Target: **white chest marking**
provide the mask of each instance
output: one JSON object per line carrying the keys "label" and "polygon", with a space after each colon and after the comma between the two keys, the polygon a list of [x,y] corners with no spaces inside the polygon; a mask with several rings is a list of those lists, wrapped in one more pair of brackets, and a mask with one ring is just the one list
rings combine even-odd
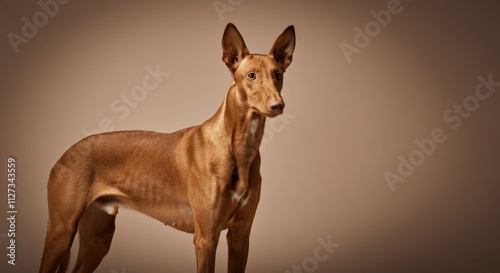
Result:
{"label": "white chest marking", "polygon": [[259,121],[258,118],[255,118],[251,120],[250,132],[252,140],[253,142],[255,138],[255,134],[257,130]]}
{"label": "white chest marking", "polygon": [[242,207],[246,205],[248,201],[251,194],[249,191],[246,196],[243,199],[242,197],[244,196],[235,192],[233,192],[232,195],[232,200],[235,202],[240,202],[241,206]]}
{"label": "white chest marking", "polygon": [[251,194],[249,191],[248,194],[242,199],[241,199],[240,203],[241,201],[241,207],[245,206],[247,203]]}
{"label": "white chest marking", "polygon": [[242,194],[238,194],[238,193],[233,191],[232,194],[232,200],[236,202],[239,202],[242,196]]}

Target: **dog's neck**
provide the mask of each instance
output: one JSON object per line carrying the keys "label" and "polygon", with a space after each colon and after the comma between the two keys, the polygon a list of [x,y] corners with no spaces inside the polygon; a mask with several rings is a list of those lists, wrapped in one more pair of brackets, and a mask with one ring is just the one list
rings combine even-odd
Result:
{"label": "dog's neck", "polygon": [[245,95],[237,86],[234,80],[230,86],[225,98],[222,104],[214,115],[202,125],[209,131],[213,141],[218,143],[221,149],[227,148],[229,152],[236,162],[238,168],[243,167],[248,167],[258,153],[263,135],[266,117],[254,111],[247,103]]}

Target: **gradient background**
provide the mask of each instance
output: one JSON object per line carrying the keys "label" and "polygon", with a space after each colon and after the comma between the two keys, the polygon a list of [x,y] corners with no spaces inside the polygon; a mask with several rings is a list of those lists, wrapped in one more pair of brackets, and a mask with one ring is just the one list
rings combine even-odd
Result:
{"label": "gradient background", "polygon": [[[83,137],[82,131],[96,129],[102,119],[110,118],[115,130],[138,129],[168,132],[203,122],[214,113],[222,101],[231,77],[222,61],[220,41],[225,24],[235,22],[251,52],[266,53],[286,25],[295,24],[297,44],[293,62],[285,76],[284,96],[287,116],[268,121],[262,152],[263,191],[261,201],[253,227],[247,272],[284,272],[307,261],[318,245],[317,238],[330,239],[340,245],[326,261],[319,262],[314,272],[500,272],[500,93],[495,92],[454,131],[442,117],[444,112],[474,93],[480,75],[500,81],[500,30],[498,1],[401,1],[403,11],[395,16],[348,64],[338,45],[343,42],[353,44],[356,26],[361,28],[374,19],[369,11],[386,9],[388,1],[232,1],[235,7],[219,16],[211,1],[72,1],[60,7],[59,12],[15,53],[7,37],[8,32],[21,33],[23,15],[30,19],[40,8],[36,1],[6,1],[0,3],[0,45],[1,199],[2,216],[6,210],[6,162],[9,154],[17,158],[17,266],[6,264],[5,220],[0,221],[0,272],[37,272],[46,230],[46,182],[52,165],[68,147]],[[111,250],[96,272],[196,272],[192,235],[179,232],[134,211],[121,209]],[[400,156],[406,157],[417,148],[413,140],[429,138],[434,128],[443,128],[448,138],[392,193],[384,177],[386,171],[397,172]],[[147,65],[170,74],[123,120],[109,106],[142,82]],[[217,272],[226,272],[227,252],[224,230],[217,254]],[[76,239],[71,264],[76,263]]]}

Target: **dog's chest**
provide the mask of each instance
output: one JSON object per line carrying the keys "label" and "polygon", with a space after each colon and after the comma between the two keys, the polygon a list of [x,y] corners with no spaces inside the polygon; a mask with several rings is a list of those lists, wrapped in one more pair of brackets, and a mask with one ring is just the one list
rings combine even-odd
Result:
{"label": "dog's chest", "polygon": [[248,202],[249,192],[247,191],[243,193],[237,192],[236,187],[237,183],[241,183],[244,181],[240,181],[240,177],[238,173],[238,168],[235,163],[231,176],[231,182],[232,186],[231,193],[231,199],[232,203],[240,203],[240,205],[244,206]]}

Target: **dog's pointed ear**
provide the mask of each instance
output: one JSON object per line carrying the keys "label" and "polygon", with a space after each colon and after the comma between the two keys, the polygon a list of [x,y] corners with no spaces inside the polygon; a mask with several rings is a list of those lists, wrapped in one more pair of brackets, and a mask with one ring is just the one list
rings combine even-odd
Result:
{"label": "dog's pointed ear", "polygon": [[295,46],[295,30],[293,25],[289,25],[277,39],[274,44],[269,54],[274,58],[284,71],[291,64],[294,50]]}
{"label": "dog's pointed ear", "polygon": [[243,58],[250,53],[249,52],[241,35],[233,23],[228,23],[224,31],[222,41],[223,55],[222,59],[226,65],[231,71],[233,73],[235,72]]}

